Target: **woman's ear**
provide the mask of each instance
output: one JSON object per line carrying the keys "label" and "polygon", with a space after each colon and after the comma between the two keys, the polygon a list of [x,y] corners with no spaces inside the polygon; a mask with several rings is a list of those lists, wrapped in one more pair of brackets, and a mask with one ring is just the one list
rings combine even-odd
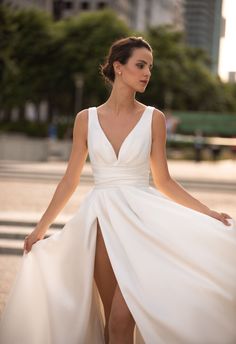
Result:
{"label": "woman's ear", "polygon": [[116,61],[113,63],[113,67],[114,69],[115,75],[121,75],[122,74],[121,70],[121,66],[120,62]]}

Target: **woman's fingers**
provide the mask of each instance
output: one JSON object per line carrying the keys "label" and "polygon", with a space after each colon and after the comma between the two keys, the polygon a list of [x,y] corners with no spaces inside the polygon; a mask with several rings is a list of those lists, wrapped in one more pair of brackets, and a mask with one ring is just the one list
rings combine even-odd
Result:
{"label": "woman's fingers", "polygon": [[26,236],[24,240],[24,246],[23,250],[27,253],[31,250],[31,247],[29,247],[33,245],[30,245],[29,240],[29,236]]}
{"label": "woman's fingers", "polygon": [[231,216],[225,213],[220,213],[215,211],[211,211],[210,215],[223,223],[228,226],[230,226],[231,225],[229,221],[228,220],[228,219],[232,219]]}
{"label": "woman's fingers", "polygon": [[229,218],[231,219],[233,218],[229,215],[225,213],[221,213],[225,218]]}
{"label": "woman's fingers", "polygon": [[219,220],[223,222],[225,225],[229,226],[230,224],[228,220],[226,219],[230,218],[228,214],[222,213],[220,213]]}
{"label": "woman's fingers", "polygon": [[23,250],[25,251],[23,252],[29,253],[27,252],[31,251],[33,245],[38,241],[42,240],[42,239],[30,234],[30,235],[25,237]]}

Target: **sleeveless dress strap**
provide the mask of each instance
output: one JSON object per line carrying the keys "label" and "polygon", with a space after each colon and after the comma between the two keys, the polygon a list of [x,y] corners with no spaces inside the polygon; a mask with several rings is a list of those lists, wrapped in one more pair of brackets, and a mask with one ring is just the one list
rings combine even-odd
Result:
{"label": "sleeveless dress strap", "polygon": [[90,107],[88,110],[88,127],[89,129],[95,120],[95,111],[96,111],[95,107]]}
{"label": "sleeveless dress strap", "polygon": [[93,134],[92,134],[95,123],[95,107],[89,107],[88,110],[88,123],[87,140],[88,147],[89,153],[89,157],[92,153],[91,154],[91,149],[90,147],[93,140]]}
{"label": "sleeveless dress strap", "polygon": [[155,109],[156,108],[152,106],[148,106],[147,112],[150,118],[152,119],[152,116]]}
{"label": "sleeveless dress strap", "polygon": [[148,106],[147,113],[146,111],[147,118],[147,122],[146,120],[147,126],[146,124],[146,129],[148,132],[148,133],[150,144],[151,146],[152,138],[152,123],[153,113],[155,109],[156,108],[152,106]]}

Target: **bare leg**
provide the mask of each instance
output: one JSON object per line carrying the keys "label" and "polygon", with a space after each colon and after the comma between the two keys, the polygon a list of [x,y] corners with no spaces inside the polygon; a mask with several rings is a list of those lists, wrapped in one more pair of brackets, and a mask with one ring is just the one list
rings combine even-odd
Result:
{"label": "bare leg", "polygon": [[135,323],[134,319],[125,301],[118,284],[117,284],[114,295],[111,310],[109,321],[109,337],[110,339],[109,344],[133,344],[133,339]]}
{"label": "bare leg", "polygon": [[106,322],[104,335],[105,337],[105,343],[108,344],[109,342],[109,336],[108,325],[111,309],[112,302],[115,290],[117,283],[107,252],[100,227],[98,221],[97,232],[97,237],[95,258],[94,275],[95,281],[103,304]]}
{"label": "bare leg", "polygon": [[106,248],[99,223],[98,221],[97,232],[97,237],[95,258],[94,275],[95,281],[104,306],[105,319],[106,321],[104,335],[106,344],[133,344],[133,335],[135,323],[122,295],[112,268]]}

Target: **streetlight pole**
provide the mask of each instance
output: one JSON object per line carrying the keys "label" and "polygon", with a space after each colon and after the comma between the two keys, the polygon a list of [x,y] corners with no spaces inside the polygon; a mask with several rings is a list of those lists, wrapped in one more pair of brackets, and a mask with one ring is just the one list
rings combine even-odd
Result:
{"label": "streetlight pole", "polygon": [[83,87],[84,85],[84,78],[82,73],[76,73],[74,74],[75,90],[75,114],[79,112],[81,110],[82,106]]}

